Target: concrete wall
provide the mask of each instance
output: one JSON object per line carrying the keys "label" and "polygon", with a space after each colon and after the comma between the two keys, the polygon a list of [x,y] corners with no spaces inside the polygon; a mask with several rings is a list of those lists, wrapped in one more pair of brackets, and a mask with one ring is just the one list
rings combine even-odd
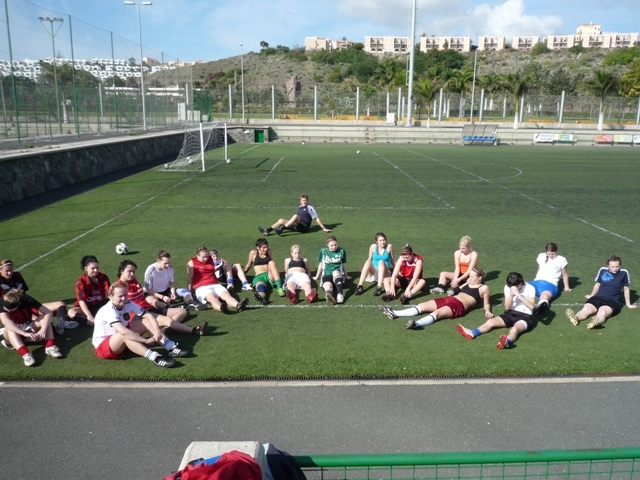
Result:
{"label": "concrete wall", "polygon": [[61,145],[36,149],[30,152],[7,155],[0,159],[0,205],[4,205],[26,197],[76,183],[124,168],[168,157],[175,157],[179,152],[182,145],[184,134],[180,133],[149,134],[144,136],[117,138],[80,143],[72,145]]}

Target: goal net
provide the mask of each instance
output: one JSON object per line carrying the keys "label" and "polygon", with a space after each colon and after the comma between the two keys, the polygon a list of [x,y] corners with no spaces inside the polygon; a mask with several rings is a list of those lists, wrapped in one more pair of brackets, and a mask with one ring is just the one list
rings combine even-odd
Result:
{"label": "goal net", "polygon": [[213,123],[209,123],[187,124],[183,126],[184,132],[183,144],[181,150],[176,159],[172,162],[164,165],[164,170],[175,171],[204,171],[214,163],[225,161],[228,157],[227,128],[226,123]]}

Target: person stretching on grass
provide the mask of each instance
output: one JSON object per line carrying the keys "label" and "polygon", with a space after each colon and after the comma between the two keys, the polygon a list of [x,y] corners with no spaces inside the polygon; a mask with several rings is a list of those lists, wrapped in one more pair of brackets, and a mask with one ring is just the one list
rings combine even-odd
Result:
{"label": "person stretching on grass", "polygon": [[206,309],[206,305],[195,302],[191,293],[188,289],[182,288],[177,292],[174,277],[174,270],[171,264],[171,258],[169,253],[163,250],[159,250],[157,258],[157,261],[146,268],[144,279],[144,290],[146,295],[145,300],[155,308],[161,310],[167,309],[172,301],[176,300],[178,296],[182,296],[186,310],[202,310]]}
{"label": "person stretching on grass", "polygon": [[303,290],[306,298],[307,303],[312,303],[317,297],[317,290],[312,287],[310,277],[310,267],[307,259],[301,257],[301,249],[299,245],[294,245],[290,248],[291,256],[284,261],[285,283],[285,293],[288,300],[293,304],[297,304],[298,300],[296,290]]}
{"label": "person stretching on grass", "polygon": [[307,233],[310,229],[312,220],[315,219],[317,223],[324,232],[330,233],[332,230],[324,226],[324,225],[318,216],[316,210],[312,206],[308,204],[308,195],[304,194],[300,196],[300,205],[296,214],[292,216],[289,220],[281,218],[270,227],[265,228],[259,225],[258,229],[263,235],[268,236],[273,230],[280,236],[284,229],[295,231],[302,233]]}
{"label": "person stretching on grass", "polygon": [[462,335],[471,340],[496,328],[510,328],[508,335],[501,335],[497,347],[499,349],[509,348],[518,337],[518,336],[531,328],[533,324],[532,317],[532,313],[535,303],[535,288],[531,285],[525,282],[521,274],[516,272],[510,272],[507,277],[506,285],[504,289],[505,301],[505,311],[501,316],[486,315],[489,319],[482,325],[474,329],[470,329],[466,328],[460,324],[456,325],[456,330]]}
{"label": "person stretching on grass", "polygon": [[566,315],[574,326],[594,315],[593,320],[587,325],[587,329],[593,329],[602,325],[610,318],[619,314],[621,310],[619,302],[622,293],[627,308],[636,309],[637,305],[631,303],[629,287],[630,283],[629,274],[626,269],[621,269],[621,257],[612,254],[607,261],[607,267],[600,268],[596,277],[596,282],[591,293],[585,296],[588,300],[576,315],[571,309],[566,309]]}
{"label": "person stretching on grass", "polygon": [[[318,256],[318,269],[315,278],[317,280],[321,279],[322,288],[325,290],[326,300],[333,305],[344,303],[344,297],[343,290],[346,277],[346,270],[343,265],[347,263],[346,251],[343,248],[338,246],[337,240],[335,236],[329,236],[326,242],[326,246],[321,249]],[[337,292],[335,298],[333,291]]]}
{"label": "person stretching on grass", "polygon": [[468,236],[464,236],[460,239],[459,248],[454,254],[454,272],[441,272],[439,277],[438,284],[430,290],[430,294],[436,294],[440,295],[444,293],[447,283],[450,283],[451,290],[463,284],[468,280],[469,272],[477,265],[478,259],[478,255],[471,245],[471,238]]}
{"label": "person stretching on grass", "polygon": [[69,317],[81,324],[89,326],[93,326],[95,317],[99,309],[108,302],[110,283],[108,276],[100,271],[98,259],[92,255],[84,255],[81,260],[81,268],[86,272],[77,279],[75,287],[76,301],[73,308],[69,310]]}
{"label": "person stretching on grass", "polygon": [[212,248],[209,253],[213,260],[215,268],[215,274],[219,283],[226,283],[228,289],[231,293],[234,289],[234,275],[242,282],[242,290],[249,291],[247,290],[252,290],[252,286],[248,281],[240,264],[232,264],[228,262],[224,258],[220,257],[218,251]]}
{"label": "person stretching on grass", "polygon": [[52,313],[48,308],[33,298],[25,294],[20,290],[13,290],[0,298],[0,321],[4,327],[3,332],[3,345],[10,349],[16,349],[23,359],[25,366],[31,366],[35,365],[35,359],[25,346],[24,341],[27,340],[33,342],[45,341],[45,354],[57,359],[63,357],[53,338],[52,319]]}
{"label": "person stretching on grass", "polygon": [[564,292],[571,292],[567,269],[567,262],[566,258],[557,254],[558,248],[557,244],[551,242],[546,245],[545,252],[539,254],[536,260],[539,267],[535,279],[527,283],[533,285],[536,291],[536,295],[539,299],[537,306],[533,313],[538,315],[543,313],[550,307],[550,301],[556,298],[559,292],[558,285],[561,276],[564,284]]}
{"label": "person stretching on grass", "polygon": [[134,303],[151,315],[154,321],[160,327],[170,328],[176,332],[181,333],[190,333],[199,336],[206,335],[207,322],[197,327],[191,327],[182,323],[186,318],[188,313],[186,309],[181,307],[170,307],[167,303],[157,300],[153,303],[148,302],[147,298],[152,300],[156,297],[146,297],[142,287],[135,275],[137,268],[136,264],[129,260],[125,260],[120,263],[118,271],[119,279],[118,281],[128,287],[128,298]]}
{"label": "person stretching on grass", "polygon": [[489,287],[482,283],[485,273],[482,269],[475,267],[470,272],[467,283],[454,289],[450,296],[427,301],[412,307],[400,310],[390,308],[386,306],[380,306],[381,312],[391,319],[414,316],[427,313],[430,314],[417,320],[411,319],[406,323],[406,329],[413,329],[430,325],[441,319],[453,319],[464,315],[469,309],[482,302],[485,310],[485,317],[492,318]]}
{"label": "person stretching on grass", "polygon": [[247,263],[243,270],[245,275],[253,265],[255,275],[252,282],[254,298],[263,305],[267,304],[266,296],[267,292],[267,287],[276,288],[279,296],[284,297],[285,293],[280,275],[266,239],[261,238],[256,240],[255,244],[256,248],[250,251]]}
{"label": "person stretching on grass", "polygon": [[[92,341],[97,356],[103,359],[114,360],[123,358],[127,349],[140,356],[147,358],[159,367],[173,367],[176,363],[173,357],[180,357],[189,354],[186,350],[181,349],[173,342],[164,336],[152,315],[128,299],[128,286],[116,281],[109,289],[109,295],[110,301],[101,308],[95,316],[94,329]],[[150,350],[149,345],[163,344],[168,353],[169,358],[164,357],[156,351]],[[146,332],[149,337],[143,337]]]}
{"label": "person stretching on grass", "polygon": [[[13,290],[19,290],[25,293],[30,289],[20,272],[15,272],[13,262],[9,259],[4,259],[0,261],[0,296],[4,296],[7,293]],[[66,307],[65,302],[61,301],[45,302],[43,305],[57,317],[57,321],[53,325],[55,332],[59,335],[64,335],[64,328],[71,329],[78,327],[78,323],[69,319]]]}
{"label": "person stretching on grass", "polygon": [[215,265],[207,247],[201,246],[196,249],[196,256],[190,259],[187,265],[189,280],[188,289],[195,292],[196,299],[203,304],[211,303],[212,308],[225,314],[229,314],[228,304],[235,305],[236,311],[240,312],[246,308],[248,304],[248,297],[238,302],[223,285],[219,284],[215,274]]}
{"label": "person stretching on grass", "polygon": [[390,276],[395,264],[392,244],[387,244],[387,238],[384,233],[380,232],[375,234],[375,243],[370,246],[369,255],[362,269],[360,279],[355,291],[355,295],[360,295],[364,293],[363,285],[365,281],[370,282],[377,282],[377,286],[373,293],[374,296],[380,296],[383,290],[384,279]]}
{"label": "person stretching on grass", "polygon": [[423,260],[421,256],[414,253],[410,245],[406,244],[402,249],[401,254],[396,263],[392,275],[384,279],[385,294],[382,301],[389,302],[396,298],[396,287],[404,288],[404,293],[399,299],[401,303],[405,305],[409,303],[410,299],[418,293],[425,287],[426,283],[423,277]]}

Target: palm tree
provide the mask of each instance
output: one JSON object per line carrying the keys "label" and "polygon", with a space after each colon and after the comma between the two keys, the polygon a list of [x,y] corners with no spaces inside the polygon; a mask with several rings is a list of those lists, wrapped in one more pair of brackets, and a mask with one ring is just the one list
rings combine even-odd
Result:
{"label": "palm tree", "polygon": [[388,93],[389,89],[392,84],[396,75],[397,71],[397,63],[390,58],[385,58],[380,64],[376,70],[375,77],[378,83],[385,88]]}
{"label": "palm tree", "polygon": [[519,106],[520,100],[524,95],[528,89],[528,86],[525,77],[519,73],[511,73],[506,76],[507,86],[507,90],[515,96],[515,111],[513,129],[518,129],[519,123]]}
{"label": "palm tree", "polygon": [[430,79],[424,76],[415,83],[413,89],[413,95],[421,100],[418,104],[419,108],[418,113],[418,119],[420,122],[420,109],[423,102],[426,103],[427,109],[427,128],[430,128],[430,109],[431,103],[439,87],[437,79]]}
{"label": "palm tree", "polygon": [[462,118],[464,106],[464,93],[471,90],[473,79],[473,69],[468,69],[464,71],[458,70],[452,70],[449,75],[449,77],[443,87],[449,92],[455,92],[460,93],[459,118]]}
{"label": "palm tree", "polygon": [[604,102],[606,97],[612,95],[618,95],[619,85],[620,85],[618,76],[613,73],[602,70],[598,70],[594,72],[594,77],[585,82],[586,89],[600,100],[598,124],[597,130],[601,131],[603,129],[604,109]]}

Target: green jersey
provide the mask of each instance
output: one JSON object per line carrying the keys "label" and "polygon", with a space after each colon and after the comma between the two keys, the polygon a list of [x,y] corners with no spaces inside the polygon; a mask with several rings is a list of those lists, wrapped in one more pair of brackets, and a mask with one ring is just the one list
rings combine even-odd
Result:
{"label": "green jersey", "polygon": [[323,263],[323,269],[322,276],[326,276],[330,275],[335,271],[340,270],[342,264],[347,263],[346,251],[342,247],[338,247],[335,251],[331,251],[328,247],[324,247],[319,251],[318,261]]}

